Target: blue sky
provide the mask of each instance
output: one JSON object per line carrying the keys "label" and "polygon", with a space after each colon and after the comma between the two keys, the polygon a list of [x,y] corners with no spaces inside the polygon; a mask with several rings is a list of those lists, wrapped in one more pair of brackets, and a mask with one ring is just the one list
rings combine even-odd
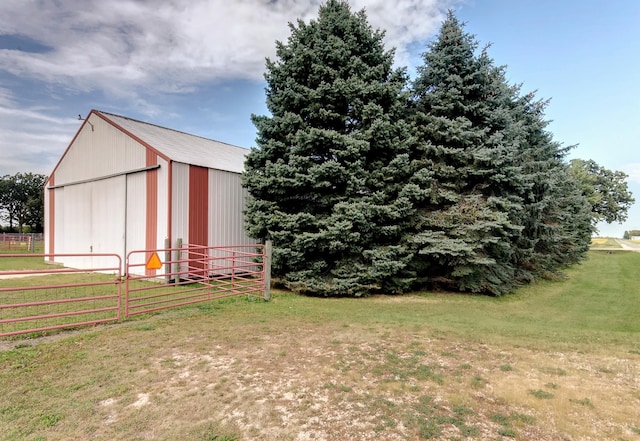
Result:
{"label": "blue sky", "polygon": [[[79,128],[78,113],[84,116],[92,109],[100,109],[245,147],[254,146],[255,130],[250,121],[250,114],[265,114],[263,73],[265,57],[274,57],[276,40],[286,40],[290,32],[287,22],[315,17],[319,0],[111,0],[61,0],[53,3],[28,0],[3,0],[0,4],[0,175],[22,172],[49,173]],[[536,90],[539,97],[552,99],[546,112],[554,138],[566,145],[578,144],[569,157],[591,159],[608,168],[629,173],[629,186],[638,201],[631,209],[627,223],[600,226],[600,234],[621,236],[625,229],[640,229],[640,151],[636,146],[640,135],[640,2],[634,0],[396,0],[350,0],[354,11],[365,7],[372,26],[387,30],[386,44],[396,48],[397,65],[407,66],[412,75],[429,40],[436,34],[447,8],[452,8],[482,45],[492,43],[489,52],[498,65],[507,65],[507,76],[512,83],[522,83],[524,92]]]}

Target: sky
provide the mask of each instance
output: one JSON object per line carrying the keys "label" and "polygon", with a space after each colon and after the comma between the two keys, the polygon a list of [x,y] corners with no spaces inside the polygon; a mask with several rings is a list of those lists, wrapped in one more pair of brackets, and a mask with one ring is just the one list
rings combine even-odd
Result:
{"label": "sky", "polygon": [[[267,115],[264,88],[265,58],[275,59],[276,40],[285,42],[290,34],[289,23],[316,17],[320,0],[37,0],[1,0],[0,5],[0,176],[19,172],[50,173],[80,127],[78,115],[85,116],[94,108],[248,148],[253,147],[256,134],[250,114]],[[365,8],[371,26],[386,30],[385,45],[395,49],[397,67],[406,66],[412,79],[429,42],[434,38],[448,9],[452,9],[482,46],[491,45],[488,50],[496,65],[505,65],[509,81],[550,101],[546,113],[555,141],[575,146],[568,158],[592,159],[608,169],[623,171],[629,175],[628,184],[637,201],[624,224],[599,225],[600,234],[621,237],[625,230],[640,229],[640,89],[640,2],[631,0],[349,0],[354,11]]]}

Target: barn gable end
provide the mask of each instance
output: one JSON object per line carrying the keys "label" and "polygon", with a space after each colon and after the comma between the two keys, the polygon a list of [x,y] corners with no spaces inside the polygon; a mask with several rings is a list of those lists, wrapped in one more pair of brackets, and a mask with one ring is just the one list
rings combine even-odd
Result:
{"label": "barn gable end", "polygon": [[[53,254],[72,253],[117,253],[125,260],[129,251],[162,249],[167,239],[174,247],[177,239],[206,246],[256,243],[244,233],[242,213],[247,192],[240,187],[240,175],[247,150],[120,116],[92,110],[49,177],[45,191],[45,252]],[[88,267],[88,258],[62,262],[69,266]],[[191,153],[193,161],[185,161]],[[136,258],[144,259],[139,253]]]}

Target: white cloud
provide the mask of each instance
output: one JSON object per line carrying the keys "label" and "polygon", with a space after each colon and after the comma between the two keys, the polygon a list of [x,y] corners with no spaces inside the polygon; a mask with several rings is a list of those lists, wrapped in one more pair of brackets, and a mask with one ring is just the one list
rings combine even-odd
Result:
{"label": "white cloud", "polygon": [[11,108],[0,105],[0,137],[1,141],[0,170],[0,175],[13,174],[18,170],[46,174],[51,172],[55,164],[64,151],[79,126],[80,122],[72,118],[56,118],[51,116],[51,110],[42,108],[22,109]]}
{"label": "white cloud", "polygon": [[[0,34],[20,34],[49,47],[50,51],[35,53],[0,49],[0,69],[18,76],[42,80],[74,90],[103,90],[121,97],[136,89],[179,92],[201,81],[236,78],[262,79],[265,57],[274,57],[276,40],[286,40],[290,33],[287,23],[301,18],[307,21],[316,15],[320,2],[316,0],[172,0],[154,1],[126,0],[67,0],[63,2],[31,2],[4,0],[0,6]],[[351,0],[353,10],[366,9],[369,20],[374,28],[386,29],[388,45],[397,47],[398,64],[403,65],[408,62],[407,45],[423,40],[433,34],[439,26],[444,8],[454,0]]]}
{"label": "white cloud", "polygon": [[[275,57],[275,40],[286,41],[290,34],[288,23],[301,19],[307,22],[316,16],[321,0],[80,0],[46,1],[0,0],[0,35],[19,36],[27,41],[22,50],[0,49],[0,175],[22,171],[49,173],[79,127],[79,122],[72,118],[55,118],[77,105],[74,115],[92,107],[108,110],[117,102],[117,109],[133,109],[153,119],[158,115],[167,113],[166,99],[157,99],[163,95],[192,93],[202,83],[237,79],[262,80],[266,57]],[[371,27],[385,30],[388,47],[396,47],[397,65],[409,64],[409,44],[423,41],[437,31],[447,6],[459,0],[350,0],[353,12],[365,8]],[[38,93],[24,94],[21,87],[34,87]],[[29,41],[37,43],[36,50],[29,52]]]}
{"label": "white cloud", "polygon": [[8,106],[12,104],[13,104],[13,94],[10,89],[4,88],[5,87],[0,87],[0,106]]}

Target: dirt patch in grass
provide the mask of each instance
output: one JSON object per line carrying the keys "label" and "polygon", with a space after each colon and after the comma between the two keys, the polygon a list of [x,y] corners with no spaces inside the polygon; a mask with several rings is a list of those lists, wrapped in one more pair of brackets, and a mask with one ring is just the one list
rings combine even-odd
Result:
{"label": "dirt patch in grass", "polygon": [[[476,339],[432,330],[427,324],[351,323],[325,315],[309,314],[291,298],[277,299],[277,314],[272,304],[221,305],[166,313],[109,327],[105,326],[34,344],[26,342],[0,353],[0,431],[7,440],[117,439],[202,440],[323,440],[510,439],[527,440],[588,439],[634,439],[640,395],[640,354],[615,348],[603,353],[538,349],[510,344],[483,344]],[[405,296],[406,301],[420,308],[433,300]],[[389,298],[389,307],[403,304],[403,297]],[[322,307],[345,307],[345,303],[337,301]],[[375,298],[376,304],[385,303],[385,298]]]}

